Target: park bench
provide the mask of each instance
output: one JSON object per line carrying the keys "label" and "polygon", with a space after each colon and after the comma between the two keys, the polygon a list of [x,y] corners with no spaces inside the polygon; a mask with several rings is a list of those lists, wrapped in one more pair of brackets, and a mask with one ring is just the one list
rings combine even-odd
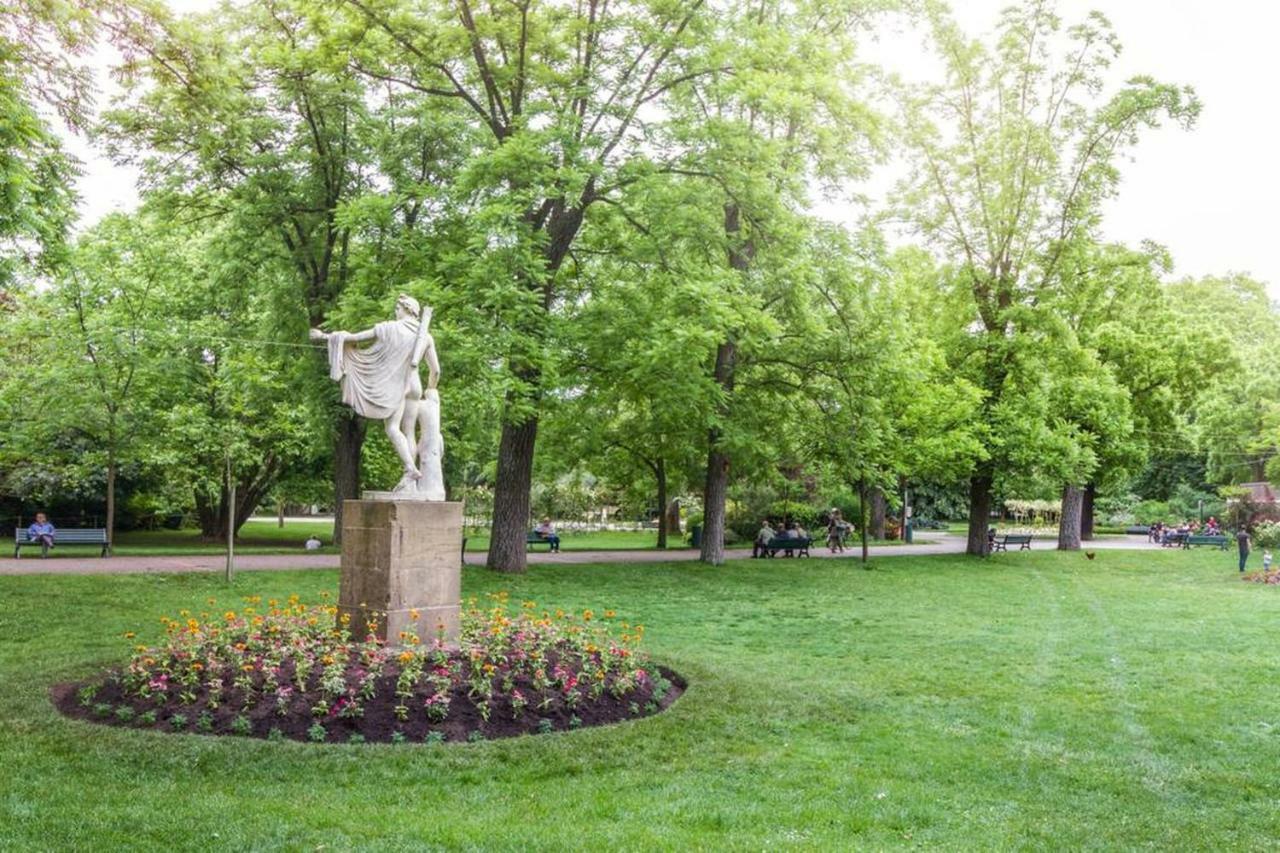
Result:
{"label": "park bench", "polygon": [[1131,525],[1131,526],[1126,527],[1125,533],[1129,535],[1143,535],[1145,536],[1150,534],[1150,527],[1146,525]]}
{"label": "park bench", "polygon": [[1186,532],[1166,531],[1161,540],[1161,547],[1186,547],[1186,541],[1190,535]]}
{"label": "park bench", "polygon": [[1032,537],[1030,534],[1007,534],[994,537],[992,541],[992,551],[1007,551],[1010,545],[1018,545],[1020,550],[1030,550]]}
{"label": "park bench", "polygon": [[1182,547],[1188,549],[1195,545],[1209,545],[1217,547],[1222,550],[1227,550],[1228,537],[1222,535],[1189,535],[1185,537]]}
{"label": "park bench", "polygon": [[526,535],[526,546],[527,550],[538,544],[546,545],[550,552],[550,541],[534,532],[528,532]]}
{"label": "park bench", "polygon": [[811,537],[788,538],[784,537],[773,537],[763,547],[768,557],[774,557],[778,551],[783,551],[786,556],[810,557],[809,549],[813,541]]}
{"label": "park bench", "polygon": [[[101,556],[105,557],[108,553],[110,548],[106,529],[94,529],[58,528],[54,537],[56,546],[71,545],[101,545]],[[15,528],[15,541],[14,558],[18,560],[22,546],[30,547],[41,546],[41,557],[47,556],[48,549],[40,542],[29,538],[25,528]]]}

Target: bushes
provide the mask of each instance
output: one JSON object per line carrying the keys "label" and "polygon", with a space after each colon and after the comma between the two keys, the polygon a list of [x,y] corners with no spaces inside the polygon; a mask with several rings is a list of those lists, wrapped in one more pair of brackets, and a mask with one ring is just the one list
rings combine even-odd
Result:
{"label": "bushes", "polygon": [[1280,548],[1280,522],[1272,521],[1264,521],[1256,525],[1252,532],[1252,537],[1256,547],[1272,549]]}

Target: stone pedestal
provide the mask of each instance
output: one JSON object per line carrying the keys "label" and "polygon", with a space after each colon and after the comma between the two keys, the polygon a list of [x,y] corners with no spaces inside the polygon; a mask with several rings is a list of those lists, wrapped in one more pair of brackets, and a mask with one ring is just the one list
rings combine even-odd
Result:
{"label": "stone pedestal", "polygon": [[350,615],[349,627],[354,637],[363,638],[370,630],[391,645],[402,645],[402,632],[415,633],[422,643],[429,644],[442,634],[447,643],[456,643],[459,630],[463,504],[459,502],[429,502],[418,500],[365,500],[345,500],[343,510],[341,573],[338,616]]}

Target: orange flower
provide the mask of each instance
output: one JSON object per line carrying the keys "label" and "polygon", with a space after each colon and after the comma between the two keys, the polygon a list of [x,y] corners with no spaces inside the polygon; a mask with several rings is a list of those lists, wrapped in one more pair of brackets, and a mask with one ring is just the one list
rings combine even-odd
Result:
{"label": "orange flower", "polygon": [[415,620],[415,621],[419,619],[420,615],[419,611],[416,609],[410,609],[409,613],[411,620]]}

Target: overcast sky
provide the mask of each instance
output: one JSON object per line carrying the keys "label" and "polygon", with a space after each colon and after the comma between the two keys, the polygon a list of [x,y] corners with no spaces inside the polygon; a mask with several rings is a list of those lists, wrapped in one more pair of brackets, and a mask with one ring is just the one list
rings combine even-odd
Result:
{"label": "overcast sky", "polygon": [[[1280,7],[1255,0],[1061,0],[1059,10],[1068,24],[1095,8],[1109,16],[1125,49],[1114,70],[1119,79],[1143,72],[1165,82],[1194,85],[1205,107],[1196,128],[1188,132],[1169,127],[1147,133],[1134,152],[1134,162],[1124,164],[1120,196],[1107,206],[1104,228],[1107,238],[1133,245],[1146,238],[1170,248],[1175,262],[1175,276],[1247,272],[1269,283],[1273,298],[1280,298],[1280,237],[1273,209],[1280,186],[1280,157],[1275,150],[1280,131],[1274,88],[1280,77],[1280,52],[1274,46]],[[131,208],[136,204],[135,175],[100,158],[80,140],[72,139],[68,144],[86,163],[80,186],[84,223],[89,225],[110,210]],[[863,57],[916,80],[937,73],[937,64],[922,46],[920,33],[888,31],[864,50]],[[989,31],[1008,0],[953,0],[957,20],[971,35]],[[209,0],[168,0],[177,9],[209,8]],[[889,164],[872,184],[873,189],[887,184],[894,167]],[[824,214],[844,218],[841,211],[824,207]]]}

